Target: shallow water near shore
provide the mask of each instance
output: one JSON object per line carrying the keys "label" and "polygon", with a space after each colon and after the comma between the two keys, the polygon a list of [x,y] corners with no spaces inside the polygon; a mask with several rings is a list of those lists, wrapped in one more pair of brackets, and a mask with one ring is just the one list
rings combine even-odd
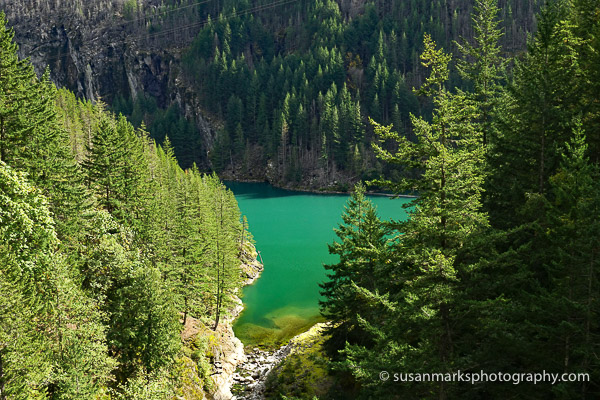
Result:
{"label": "shallow water near shore", "polygon": [[[253,235],[265,268],[260,278],[253,284],[243,289],[242,298],[245,308],[233,326],[236,336],[247,346],[272,348],[281,345],[297,334],[307,330],[314,324],[323,320],[319,313],[319,284],[327,279],[323,264],[337,263],[337,257],[329,254],[327,245],[337,238],[333,230],[341,222],[341,218],[348,195],[338,194],[316,194],[278,189],[266,183],[247,183],[225,182],[235,195],[242,213],[247,216],[250,231]],[[369,196],[377,207],[381,219],[403,219],[407,215],[401,205],[412,200],[407,198],[393,199],[382,196]]]}

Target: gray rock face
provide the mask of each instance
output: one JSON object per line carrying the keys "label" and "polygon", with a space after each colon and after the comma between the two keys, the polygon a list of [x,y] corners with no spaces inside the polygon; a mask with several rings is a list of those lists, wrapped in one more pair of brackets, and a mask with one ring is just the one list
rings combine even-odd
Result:
{"label": "gray rock face", "polygon": [[[110,104],[117,95],[135,98],[143,94],[152,96],[160,107],[165,108],[175,103],[185,112],[186,116],[195,120],[207,149],[212,147],[215,134],[210,122],[204,117],[197,98],[193,91],[184,84],[180,66],[181,50],[190,43],[197,31],[171,29],[165,28],[171,35],[153,35],[149,29],[150,17],[145,17],[159,12],[160,0],[136,0],[144,14],[138,13],[133,17],[125,18],[127,0],[0,0],[0,10],[4,10],[10,26],[15,30],[15,40],[19,46],[19,55],[23,58],[29,57],[38,74],[42,74],[46,68],[50,67],[50,78],[60,87],[65,87],[75,92],[78,97],[94,101],[102,100]],[[170,21],[171,25],[177,25],[178,21]]]}

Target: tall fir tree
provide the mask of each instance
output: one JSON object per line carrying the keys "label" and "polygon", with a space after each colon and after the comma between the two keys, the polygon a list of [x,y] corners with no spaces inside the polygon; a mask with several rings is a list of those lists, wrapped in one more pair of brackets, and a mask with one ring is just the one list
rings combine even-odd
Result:
{"label": "tall fir tree", "polygon": [[[412,202],[408,220],[399,224],[394,264],[388,275],[390,297],[362,288],[361,295],[377,310],[386,314],[385,322],[362,318],[364,329],[371,332],[375,345],[371,351],[359,346],[349,346],[346,350],[349,368],[359,380],[375,382],[379,370],[384,369],[447,373],[453,371],[460,356],[456,327],[461,318],[463,278],[468,268],[460,262],[461,253],[471,240],[487,228],[487,216],[481,209],[481,196],[484,177],[481,133],[476,122],[478,115],[473,103],[462,93],[451,94],[445,87],[450,56],[435,48],[434,42],[426,35],[424,40],[423,65],[432,71],[418,93],[431,97],[435,107],[432,121],[428,122],[421,118],[412,117],[417,142],[412,142],[390,129],[372,122],[381,142],[392,139],[398,146],[393,153],[380,146],[375,147],[378,157],[385,161],[421,171],[419,179],[404,179],[399,182],[383,182],[398,193],[408,190],[417,192],[420,196]],[[443,382],[426,384],[402,385],[402,392],[423,395],[434,393],[441,399],[452,397],[454,388]],[[380,396],[397,392],[396,387],[377,385],[373,391]],[[375,369],[375,356],[381,366]]]}
{"label": "tall fir tree", "polygon": [[480,114],[479,119],[482,125],[482,140],[484,145],[494,141],[498,134],[495,122],[495,116],[498,111],[499,91],[501,93],[506,61],[502,56],[502,51],[499,42],[504,33],[498,26],[502,21],[497,20],[499,12],[496,0],[477,0],[472,17],[472,24],[474,31],[474,46],[463,39],[463,43],[456,43],[464,58],[458,61],[458,69],[463,78],[473,84],[473,94]]}
{"label": "tall fir tree", "polygon": [[542,11],[537,32],[524,59],[517,62],[514,71],[514,80],[509,88],[511,96],[507,100],[501,123],[503,132],[490,159],[490,168],[494,170],[489,182],[488,207],[492,224],[502,229],[515,226],[524,221],[514,210],[515,205],[524,204],[528,193],[545,193],[548,185],[548,179],[557,170],[560,159],[558,149],[570,137],[571,123],[579,112],[582,98],[579,93],[578,78],[581,74],[578,52],[579,39],[572,34],[568,22],[561,18],[568,10],[568,5],[562,1],[549,5]]}
{"label": "tall fir tree", "polygon": [[366,198],[364,185],[358,184],[347,203],[342,219],[343,223],[334,231],[340,240],[329,245],[329,253],[339,256],[339,263],[325,266],[326,270],[331,271],[327,274],[328,280],[321,284],[321,293],[325,299],[320,302],[321,314],[331,322],[329,346],[334,352],[341,349],[345,343],[363,343],[368,336],[361,328],[357,319],[358,315],[366,316],[369,312],[355,288],[357,286],[373,291],[382,287],[387,278],[382,265],[389,261],[389,230],[378,217],[374,205]]}

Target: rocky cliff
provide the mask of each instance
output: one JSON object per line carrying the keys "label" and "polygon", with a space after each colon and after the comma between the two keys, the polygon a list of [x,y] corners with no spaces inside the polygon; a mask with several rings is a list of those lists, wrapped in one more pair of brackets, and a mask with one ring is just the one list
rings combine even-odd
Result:
{"label": "rocky cliff", "polygon": [[133,99],[142,94],[154,97],[159,107],[164,108],[176,103],[189,119],[195,121],[206,148],[210,148],[214,140],[214,133],[209,119],[203,115],[195,95],[182,82],[180,63],[181,50],[191,42],[201,25],[188,23],[196,17],[181,9],[182,16],[173,17],[172,12],[159,5],[163,3],[158,0],[118,0],[85,1],[80,0],[0,0],[0,9],[4,11],[15,32],[15,39],[19,46],[19,54],[22,58],[29,57],[39,75],[49,68],[51,78],[58,86],[70,89],[79,97],[95,101],[101,100],[110,104],[117,95]]}

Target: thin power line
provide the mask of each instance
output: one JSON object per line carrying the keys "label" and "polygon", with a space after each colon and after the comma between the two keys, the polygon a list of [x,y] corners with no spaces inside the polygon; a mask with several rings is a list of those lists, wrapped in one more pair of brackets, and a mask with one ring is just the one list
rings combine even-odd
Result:
{"label": "thin power line", "polygon": [[[239,12],[233,13],[225,17],[221,17],[222,19],[227,20],[240,16],[276,7],[292,3],[299,1],[300,0],[278,0],[268,5],[256,6],[253,8]],[[204,27],[209,21],[209,19],[205,19],[205,20],[190,24],[179,27],[173,28],[163,31],[152,34],[145,35],[144,37],[151,38],[169,34],[175,32],[179,30],[187,29],[193,27],[199,26]],[[219,18],[215,20],[219,20]]]}
{"label": "thin power line", "polygon": [[[298,0],[277,0],[272,3],[263,5],[259,5],[243,11],[236,11],[226,16],[222,16],[215,18],[209,17],[201,21],[168,29],[154,33],[143,33],[114,42],[116,44],[120,43],[125,44],[142,39],[153,39],[164,36],[195,27],[203,27],[208,24],[209,21],[222,20],[226,20],[253,13],[297,2]],[[48,63],[58,60],[64,56],[57,56],[43,59]],[[101,38],[97,37],[91,40],[92,42]],[[118,27],[117,23],[111,27]],[[194,5],[200,4],[199,2]]]}
{"label": "thin power line", "polygon": [[[174,12],[204,4],[209,3],[214,0],[205,0],[193,4],[174,8],[174,9],[159,13],[158,14],[148,15],[130,20],[126,20],[122,21],[118,24],[114,24],[111,26],[106,27],[108,28],[113,28],[119,26],[125,26],[125,25],[144,20],[150,20]],[[48,42],[38,44],[31,50],[34,51],[40,48],[53,43],[56,41],[46,41]],[[52,57],[47,60],[53,61],[58,59],[58,57]],[[97,40],[99,38],[95,38],[91,40],[93,41]]]}
{"label": "thin power line", "polygon": [[168,14],[174,12],[189,8],[208,3],[214,0],[205,0],[196,3],[184,6],[178,7],[175,8],[170,10],[149,16],[145,16],[129,20],[126,20],[125,23],[131,23],[156,17],[157,17]]}

